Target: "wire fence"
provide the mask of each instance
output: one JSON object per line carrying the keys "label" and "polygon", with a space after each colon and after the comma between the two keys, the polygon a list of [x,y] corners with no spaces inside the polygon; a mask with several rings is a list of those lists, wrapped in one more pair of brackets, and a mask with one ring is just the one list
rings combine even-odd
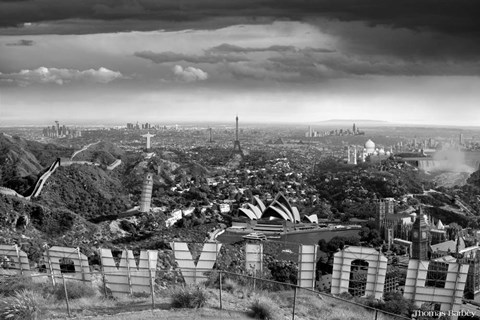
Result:
{"label": "wire fence", "polygon": [[[286,298],[288,305],[283,307],[290,308],[292,320],[298,319],[300,307],[303,314],[308,313],[308,309],[302,302],[307,297],[314,296],[321,300],[325,301],[331,306],[342,303],[362,311],[366,320],[370,319],[375,320],[389,319],[402,320],[410,318],[371,307],[357,302],[312,289],[304,288],[294,284],[276,281],[246,274],[242,274],[220,270],[212,270],[207,281],[204,285],[218,291],[218,309],[225,309],[225,303],[229,301],[225,298],[228,288],[227,278],[233,280],[249,292],[260,294],[273,292]],[[113,295],[108,280],[109,276],[125,275],[123,272],[111,272],[97,271],[89,273],[91,281],[69,276],[69,273],[53,274],[11,275],[0,275],[0,286],[20,280],[31,279],[33,283],[42,283],[47,286],[51,285],[58,290],[63,287],[64,307],[56,306],[60,311],[72,318],[73,314],[71,304],[71,294],[68,283],[74,281],[86,283],[99,290],[105,299],[111,299]],[[172,270],[168,272],[151,269],[148,275],[149,279],[148,286],[130,292],[126,295],[146,298],[140,303],[136,303],[134,309],[139,310],[157,309],[161,297],[165,300],[167,294],[165,290],[172,289],[176,287],[185,287],[185,282],[180,270]]]}

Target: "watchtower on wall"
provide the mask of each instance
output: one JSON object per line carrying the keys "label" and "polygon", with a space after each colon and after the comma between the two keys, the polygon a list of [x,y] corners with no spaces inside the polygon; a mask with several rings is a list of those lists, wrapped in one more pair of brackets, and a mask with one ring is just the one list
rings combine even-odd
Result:
{"label": "watchtower on wall", "polygon": [[153,173],[148,172],[150,173],[147,173],[144,179],[143,184],[141,197],[140,206],[140,211],[143,212],[149,212],[151,207],[151,202],[153,186]]}

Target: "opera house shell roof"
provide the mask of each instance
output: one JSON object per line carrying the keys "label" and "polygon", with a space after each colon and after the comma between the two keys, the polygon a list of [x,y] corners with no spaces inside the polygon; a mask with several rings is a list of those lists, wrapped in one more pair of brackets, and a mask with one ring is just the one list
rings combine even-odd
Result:
{"label": "opera house shell roof", "polygon": [[[247,203],[247,208],[239,208],[239,213],[247,217],[252,220],[266,219],[273,220],[278,219],[288,221],[295,223],[301,223],[300,214],[297,207],[291,206],[289,202],[286,198],[282,193],[278,193],[273,201],[267,207],[258,196],[253,196],[254,204]],[[313,215],[304,217],[310,222],[313,223],[318,223],[318,219],[316,215]]]}

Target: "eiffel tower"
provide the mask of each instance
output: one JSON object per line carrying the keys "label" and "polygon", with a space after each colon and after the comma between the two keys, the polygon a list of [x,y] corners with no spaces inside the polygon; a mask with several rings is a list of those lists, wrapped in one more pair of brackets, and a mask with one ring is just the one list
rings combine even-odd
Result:
{"label": "eiffel tower", "polygon": [[236,117],[236,138],[234,142],[234,145],[233,154],[239,154],[243,157],[244,155],[240,145],[240,142],[238,136],[238,114]]}

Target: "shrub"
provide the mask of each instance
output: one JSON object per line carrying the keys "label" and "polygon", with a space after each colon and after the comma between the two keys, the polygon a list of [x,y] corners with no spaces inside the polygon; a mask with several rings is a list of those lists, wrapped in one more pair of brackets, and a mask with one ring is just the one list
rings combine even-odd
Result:
{"label": "shrub", "polygon": [[[90,297],[96,295],[96,290],[89,285],[78,281],[70,281],[66,282],[68,298],[71,299],[77,299],[85,297]],[[57,300],[65,300],[65,290],[63,284],[57,284],[54,289],[53,294]]]}
{"label": "shrub", "polygon": [[175,308],[200,308],[204,306],[207,300],[207,296],[205,291],[197,286],[196,288],[190,287],[187,287],[179,289],[173,291],[172,296],[171,306]]}
{"label": "shrub", "polygon": [[41,286],[32,282],[31,278],[23,277],[13,277],[9,278],[0,279],[0,295],[9,296],[14,296],[18,292],[26,290],[33,291],[36,287]]}
{"label": "shrub", "polygon": [[349,293],[345,291],[345,292],[340,293],[338,296],[340,298],[346,300],[352,300],[353,296]]}
{"label": "shrub", "polygon": [[268,267],[272,275],[273,280],[280,282],[296,284],[297,282],[298,266],[296,262],[281,260],[273,259],[267,263]]}
{"label": "shrub", "polygon": [[22,290],[17,292],[12,296],[3,298],[0,298],[0,320],[32,320],[37,319],[37,315],[39,314],[41,308],[40,297],[36,295],[33,291],[26,290]]}
{"label": "shrub", "polygon": [[240,289],[238,288],[240,287],[238,283],[235,281],[229,278],[226,278],[223,284],[223,289],[229,292],[235,292]]}
{"label": "shrub", "polygon": [[402,294],[397,292],[388,292],[384,294],[384,299],[385,303],[382,309],[388,312],[405,316],[410,316],[416,308],[416,307],[413,301],[408,299],[404,298]]}
{"label": "shrub", "polygon": [[205,287],[210,288],[219,288],[220,280],[219,272],[215,270],[211,271],[206,282],[204,283]]}
{"label": "shrub", "polygon": [[276,304],[270,299],[266,297],[260,297],[256,299],[255,299],[251,305],[250,306],[251,311],[250,312],[250,316],[257,319],[268,320],[272,320],[278,318],[277,316],[276,318]]}

